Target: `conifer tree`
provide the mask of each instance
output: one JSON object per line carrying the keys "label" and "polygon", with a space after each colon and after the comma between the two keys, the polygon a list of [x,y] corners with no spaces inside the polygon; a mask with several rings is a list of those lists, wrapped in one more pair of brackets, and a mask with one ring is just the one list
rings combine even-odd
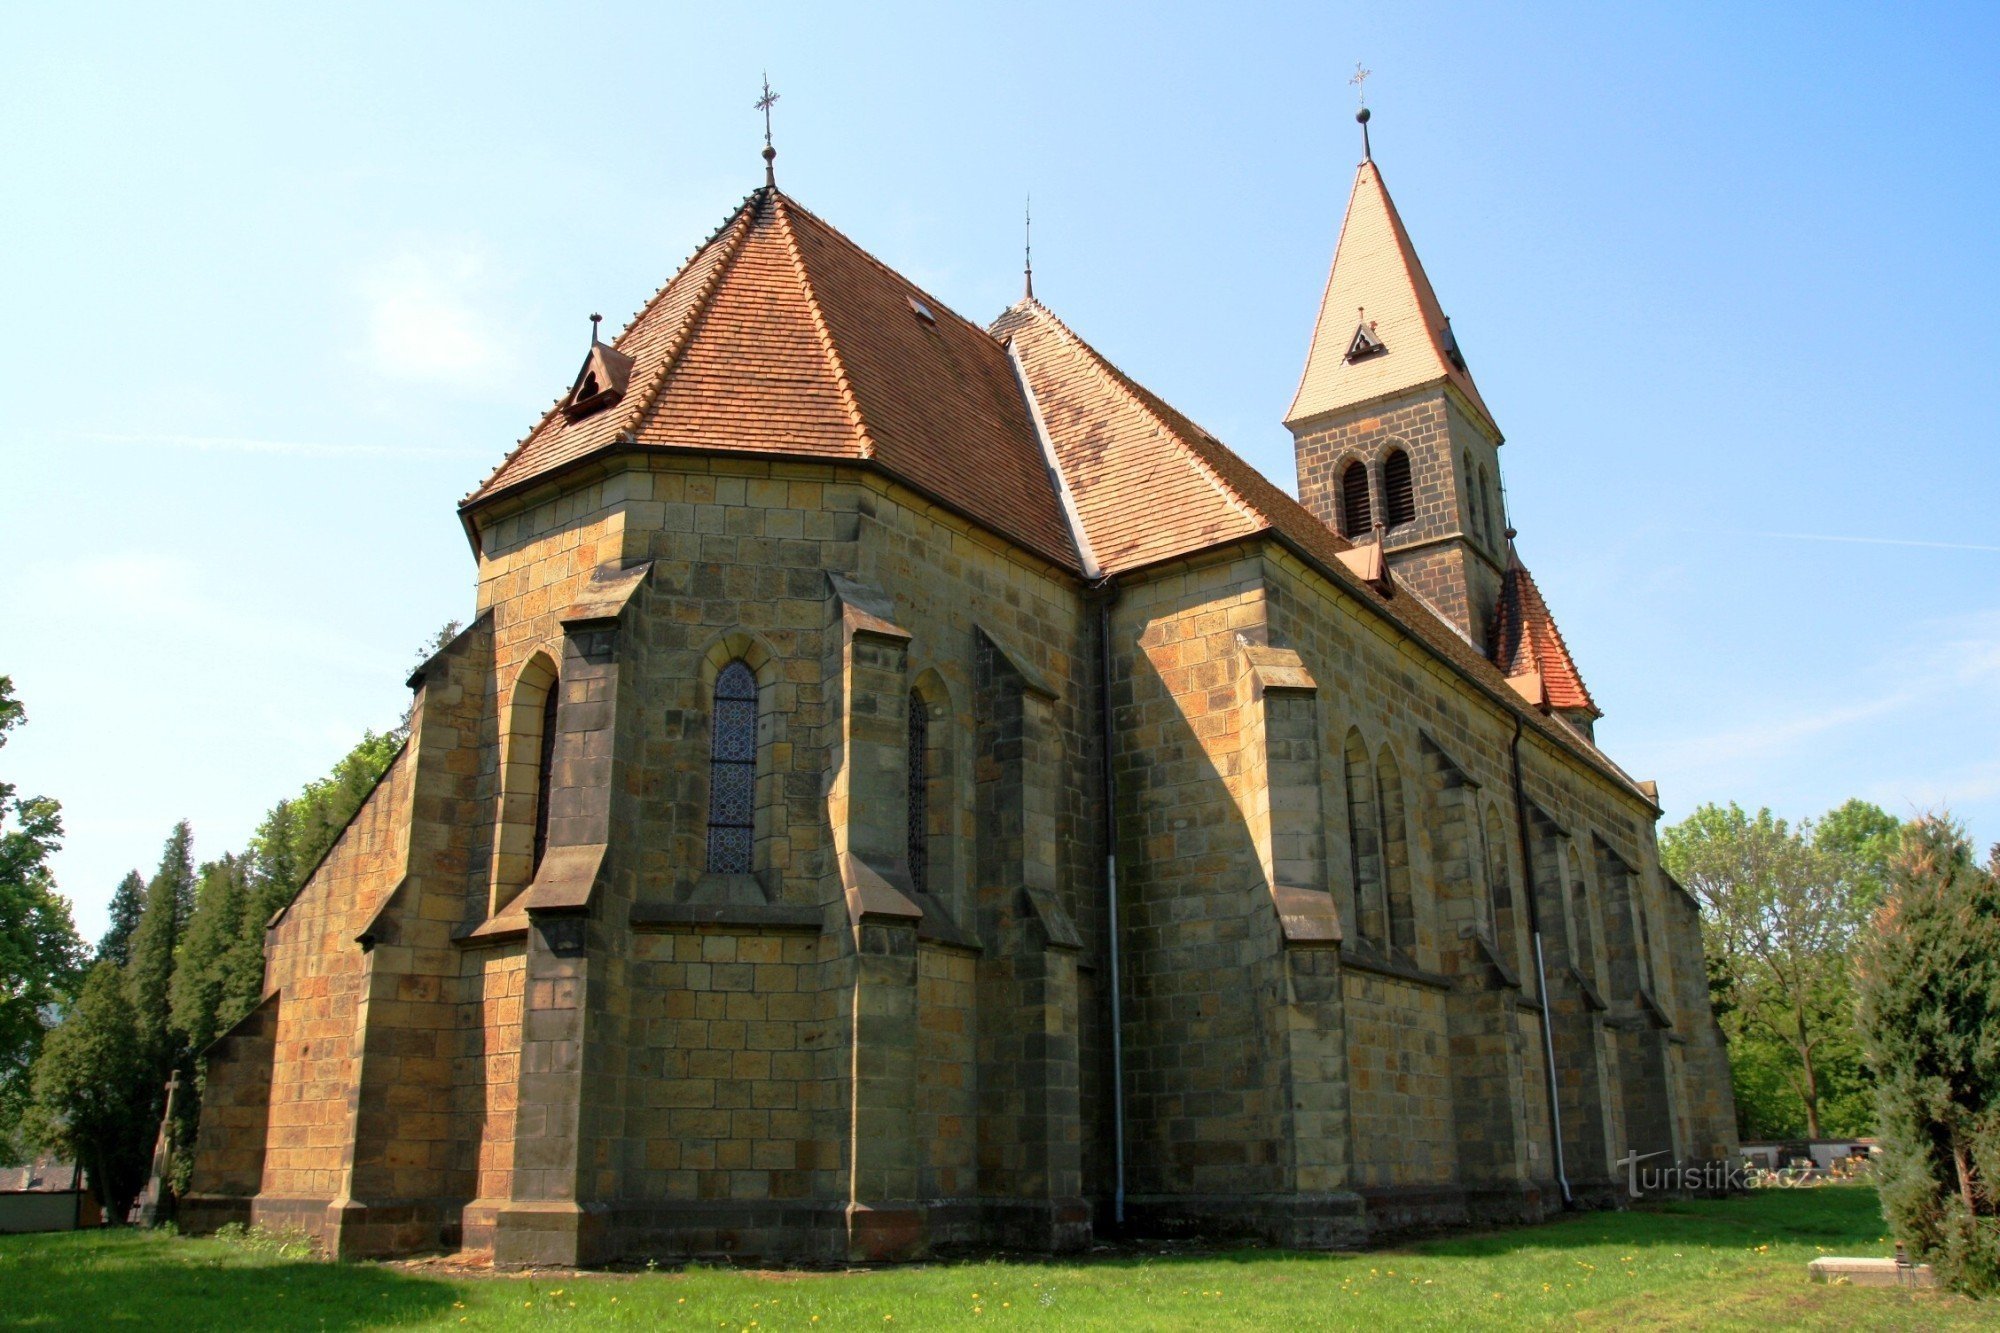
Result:
{"label": "conifer tree", "polygon": [[184,1050],[199,1054],[224,1027],[224,999],[233,989],[227,972],[240,931],[244,904],[244,890],[238,858],[226,854],[221,860],[203,865],[195,906],[184,933],[170,985],[170,1020]]}
{"label": "conifer tree", "polygon": [[146,881],[135,868],[128,872],[115,891],[109,907],[110,924],[97,945],[96,959],[111,961],[122,967],[129,962],[131,939],[144,909]]}
{"label": "conifer tree", "polygon": [[144,911],[133,936],[127,978],[152,1088],[161,1088],[177,1064],[182,1048],[171,1023],[171,996],[176,960],[192,902],[195,878],[192,857],[192,832],[187,820],[177,823],[164,846],[159,867],[148,886]]}
{"label": "conifer tree", "polygon": [[1875,1074],[1885,1158],[1881,1189],[1884,1211],[1894,1233],[1955,1288],[1984,1295],[2000,1291],[2000,879],[1976,866],[1963,831],[1945,819],[1925,818],[1910,827],[1890,868],[1887,893],[1859,950],[1856,973],[1861,1029]]}

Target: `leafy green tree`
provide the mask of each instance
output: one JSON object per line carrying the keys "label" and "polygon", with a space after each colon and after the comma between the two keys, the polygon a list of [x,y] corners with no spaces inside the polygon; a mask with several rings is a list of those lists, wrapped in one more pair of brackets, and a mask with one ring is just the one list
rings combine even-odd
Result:
{"label": "leafy green tree", "polygon": [[108,959],[89,969],[76,1005],[48,1037],[33,1068],[33,1100],[26,1123],[30,1136],[44,1147],[84,1165],[93,1191],[109,1218],[122,1221],[145,1182],[156,1131],[157,1105],[151,1067],[123,971]]}
{"label": "leafy green tree", "polygon": [[1880,1127],[1886,1153],[1880,1191],[1891,1230],[1954,1287],[1981,1294],[2000,1292],[2000,877],[2000,857],[1982,871],[1962,830],[1946,819],[1927,817],[1912,825],[1890,867],[1888,890],[1858,951],[1857,983],[1860,1023],[1877,1080]]}
{"label": "leafy green tree", "polygon": [[[13,784],[0,782],[0,1159],[17,1159],[25,1147],[18,1130],[29,1095],[29,1072],[52,1019],[75,993],[86,957],[66,900],[56,893],[48,861],[60,845],[62,830],[59,804],[45,797],[16,797]],[[0,745],[26,718],[24,706],[14,697],[11,679],[0,675]]]}
{"label": "leafy green tree", "polygon": [[1823,1110],[1829,1095],[1860,1078],[1847,964],[1848,952],[1864,913],[1862,878],[1853,860],[1830,845],[1822,847],[1810,820],[1795,830],[1763,808],[1753,817],[1733,802],[1726,808],[1707,804],[1661,835],[1661,853],[1668,870],[1702,902],[1704,935],[1719,1018],[1730,1041],[1732,1061],[1745,1061],[1739,1090],[1754,1091],[1760,1066],[1779,1075],[1802,1111],[1807,1136],[1823,1137]]}
{"label": "leafy green tree", "polygon": [[146,881],[135,868],[128,872],[115,891],[109,907],[109,926],[98,943],[96,958],[117,963],[121,967],[129,963],[131,939],[144,909]]}
{"label": "leafy green tree", "polygon": [[1846,860],[1861,905],[1871,910],[1887,889],[1891,861],[1900,849],[1903,823],[1878,806],[1855,798],[1827,813],[1811,826],[1814,846]]}

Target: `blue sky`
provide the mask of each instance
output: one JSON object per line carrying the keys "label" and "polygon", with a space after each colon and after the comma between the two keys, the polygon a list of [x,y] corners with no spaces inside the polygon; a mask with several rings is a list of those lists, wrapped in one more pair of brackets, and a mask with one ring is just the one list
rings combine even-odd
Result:
{"label": "blue sky", "polygon": [[2000,464],[1995,463],[2000,107],[1992,7],[1404,6],[1384,3],[1122,9],[1082,5],[738,6],[33,6],[14,10],[0,58],[0,384],[0,659],[32,713],[0,758],[6,778],[63,801],[70,835],[57,872],[89,935],[124,869],[151,869],[171,822],[189,816],[203,856],[241,846],[261,811],[400,714],[417,645],[471,605],[473,564],[453,509],[572,376],[592,309],[621,324],[760,178],[759,74],[777,86],[778,178],[792,194],[967,315],[988,319],[1018,294],[1022,196],[1034,193],[1037,293],[1088,339],[1289,487],[1288,405],[1358,154],[1348,74],[1366,61],[1378,160],[1508,443],[1502,461],[1520,542],[1607,717],[1599,736],[1633,773],[1659,779],[1670,819],[1709,799],[1811,815],[1858,793],[1900,814],[1947,803],[1983,841],[2000,837]]}

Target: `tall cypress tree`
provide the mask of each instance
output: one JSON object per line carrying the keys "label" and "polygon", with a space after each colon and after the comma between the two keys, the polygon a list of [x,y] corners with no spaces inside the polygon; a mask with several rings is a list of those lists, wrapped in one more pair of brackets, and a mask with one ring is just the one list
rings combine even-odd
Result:
{"label": "tall cypress tree", "polygon": [[1975,865],[1963,831],[1945,820],[1926,817],[1912,825],[1890,866],[1887,892],[1856,960],[1860,1023],[1876,1078],[1885,1159],[1881,1191],[1884,1211],[1894,1233],[1953,1286],[1976,1293],[2000,1292],[2000,880]]}

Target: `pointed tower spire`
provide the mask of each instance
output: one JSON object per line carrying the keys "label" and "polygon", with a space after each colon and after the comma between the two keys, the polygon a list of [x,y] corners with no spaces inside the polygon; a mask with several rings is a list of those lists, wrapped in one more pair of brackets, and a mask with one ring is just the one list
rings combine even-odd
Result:
{"label": "pointed tower spire", "polygon": [[[1359,164],[1301,379],[1285,423],[1294,435],[1301,503],[1351,542],[1366,543],[1377,518],[1384,522],[1383,554],[1402,582],[1425,598],[1475,644],[1487,643],[1505,561],[1498,449],[1501,438],[1385,185],[1367,139],[1369,108],[1356,112],[1364,134],[1364,160]],[[1357,66],[1357,88],[1368,73]]]}
{"label": "pointed tower spire", "polygon": [[[1302,421],[1429,384],[1449,383],[1497,437],[1497,430],[1458,349],[1456,339],[1384,183],[1379,168],[1369,156],[1359,165],[1304,371],[1286,422],[1295,429]],[[1354,311],[1364,307],[1373,326],[1370,334],[1386,348],[1386,355],[1350,358],[1357,332]]]}

